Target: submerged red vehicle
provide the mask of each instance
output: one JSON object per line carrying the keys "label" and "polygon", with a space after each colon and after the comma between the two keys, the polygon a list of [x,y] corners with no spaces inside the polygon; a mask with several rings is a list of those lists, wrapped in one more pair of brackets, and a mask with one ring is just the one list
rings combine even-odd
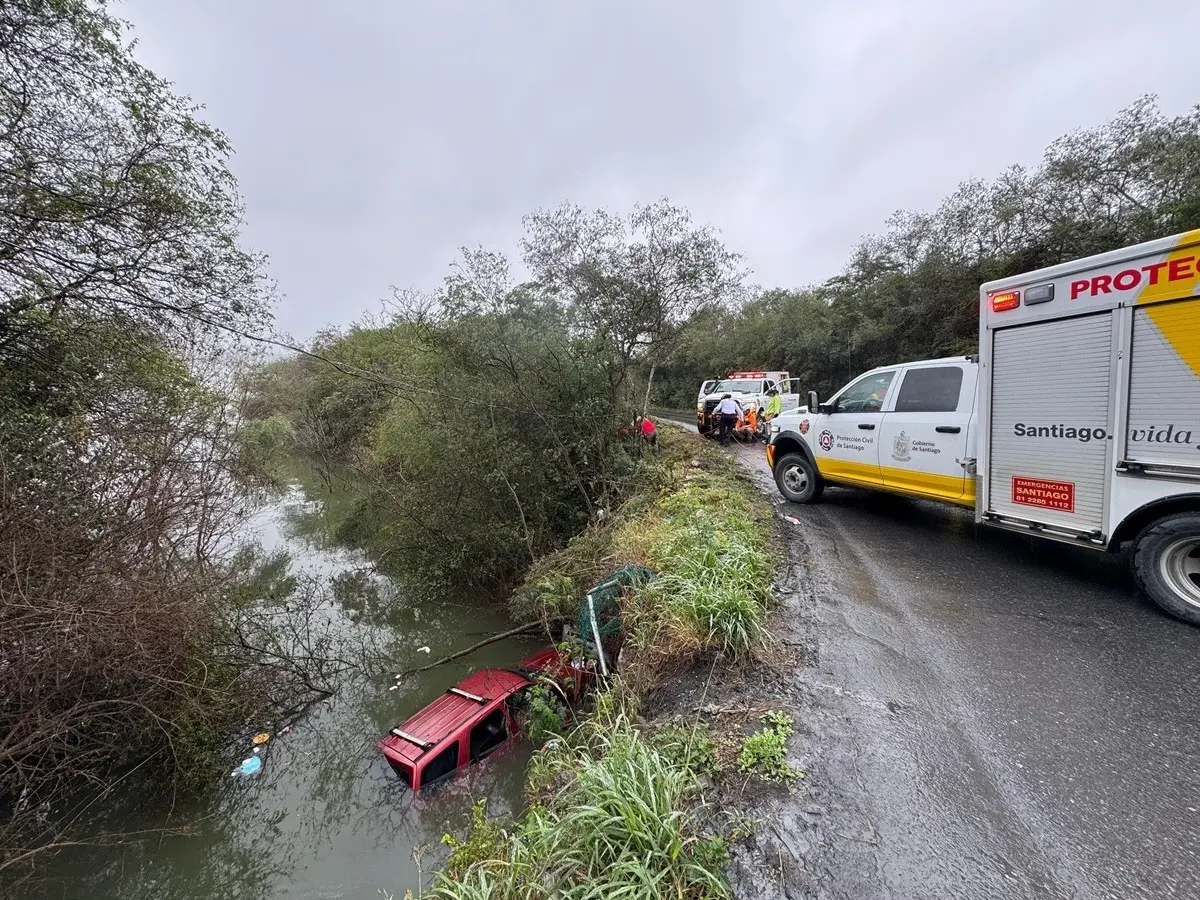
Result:
{"label": "submerged red vehicle", "polygon": [[542,673],[549,675],[560,685],[569,699],[575,700],[592,674],[590,670],[565,658],[555,649],[549,648],[523,661],[513,669],[486,669],[472,674],[409,719],[392,729],[376,744],[391,766],[410,788],[415,791],[489,755],[519,733],[513,700],[534,684],[531,679]]}

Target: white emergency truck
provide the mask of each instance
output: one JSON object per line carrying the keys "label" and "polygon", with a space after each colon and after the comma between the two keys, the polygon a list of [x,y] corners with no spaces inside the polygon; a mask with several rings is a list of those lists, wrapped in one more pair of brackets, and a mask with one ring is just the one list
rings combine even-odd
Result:
{"label": "white emergency truck", "polygon": [[764,410],[767,403],[767,391],[773,386],[780,392],[783,410],[795,409],[798,404],[797,386],[787,371],[743,371],[731,373],[726,379],[704,381],[701,385],[696,407],[698,432],[705,435],[712,433],[716,427],[715,408],[725,394],[729,394],[745,410]]}
{"label": "white emergency truck", "polygon": [[780,491],[789,501],[815,502],[827,483],[873,488],[972,507],[978,523],[1113,552],[1132,541],[1132,566],[1139,587],[1167,612],[1198,625],[1200,619],[1200,230],[982,285],[978,355],[883,366],[861,375],[826,402],[809,393],[808,407],[780,417],[772,426],[767,455]]}

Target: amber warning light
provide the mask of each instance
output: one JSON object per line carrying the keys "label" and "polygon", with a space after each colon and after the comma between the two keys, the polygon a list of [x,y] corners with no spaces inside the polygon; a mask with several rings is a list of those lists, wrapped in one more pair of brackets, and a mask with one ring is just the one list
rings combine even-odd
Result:
{"label": "amber warning light", "polygon": [[990,296],[991,304],[993,312],[999,312],[1014,309],[1020,305],[1020,291],[1009,291],[1007,292],[997,293]]}

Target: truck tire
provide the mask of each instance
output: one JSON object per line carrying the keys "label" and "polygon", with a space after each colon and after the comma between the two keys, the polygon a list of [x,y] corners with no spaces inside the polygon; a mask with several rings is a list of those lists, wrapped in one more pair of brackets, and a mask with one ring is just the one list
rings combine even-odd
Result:
{"label": "truck tire", "polygon": [[1139,588],[1162,609],[1173,616],[1191,624],[1200,625],[1200,513],[1186,512],[1167,516],[1152,523],[1144,529],[1135,542],[1132,557],[1133,573]]}
{"label": "truck tire", "polygon": [[815,502],[819,499],[824,489],[824,483],[812,462],[803,453],[790,453],[777,460],[773,470],[774,477],[780,493],[789,501],[804,504]]}

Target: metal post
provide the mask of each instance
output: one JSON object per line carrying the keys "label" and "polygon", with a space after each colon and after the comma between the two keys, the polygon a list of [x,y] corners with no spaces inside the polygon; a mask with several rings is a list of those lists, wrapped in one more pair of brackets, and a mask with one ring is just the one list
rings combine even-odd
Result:
{"label": "metal post", "polygon": [[656,367],[656,363],[652,363],[647,386],[643,409],[643,418],[647,415],[650,396]]}
{"label": "metal post", "polygon": [[586,597],[588,604],[591,626],[596,646],[596,649],[602,676],[608,678],[608,671],[604,651],[601,643],[601,639],[597,620],[594,607],[593,595],[590,591]]}

